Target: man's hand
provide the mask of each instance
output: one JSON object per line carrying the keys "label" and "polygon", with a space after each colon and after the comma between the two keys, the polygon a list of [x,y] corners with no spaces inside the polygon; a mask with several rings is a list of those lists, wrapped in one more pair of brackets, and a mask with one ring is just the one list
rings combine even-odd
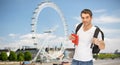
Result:
{"label": "man's hand", "polygon": [[100,43],[99,39],[97,38],[93,38],[93,43],[97,45],[101,44]]}
{"label": "man's hand", "polygon": [[72,42],[73,43],[76,45],[78,45],[79,39],[78,35],[74,34],[71,34],[69,37],[69,38]]}
{"label": "man's hand", "polygon": [[97,45],[98,45],[100,49],[104,49],[105,48],[105,44],[103,40],[99,40],[98,38],[93,38],[93,41],[92,42]]}
{"label": "man's hand", "polygon": [[69,40],[75,40],[75,37],[72,35],[70,35],[69,38]]}

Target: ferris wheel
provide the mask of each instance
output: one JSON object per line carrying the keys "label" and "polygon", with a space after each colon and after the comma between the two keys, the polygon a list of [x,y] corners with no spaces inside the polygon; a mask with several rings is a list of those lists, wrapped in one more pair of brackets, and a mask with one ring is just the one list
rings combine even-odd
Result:
{"label": "ferris wheel", "polygon": [[[39,15],[44,8],[49,7],[55,10],[59,15],[61,20],[64,27],[64,38],[65,38],[62,43],[65,43],[67,39],[68,33],[67,24],[65,18],[63,14],[59,8],[55,3],[48,1],[44,1],[46,2],[41,2],[38,6],[33,13],[31,27],[32,25],[32,31],[31,29],[32,34],[33,44],[36,45],[38,44],[37,39],[37,31],[36,33],[37,29],[37,24]],[[58,57],[63,53],[65,49],[63,45],[61,44],[60,50],[55,52],[51,54],[46,52],[45,50],[45,46],[48,44],[53,43],[49,41],[51,40],[50,39],[48,36],[43,42],[40,48],[39,49],[39,50],[33,60],[34,62],[37,58],[38,56],[42,51],[43,55],[48,56],[50,57],[48,58],[54,58],[54,59]],[[53,32],[51,29],[49,32]]]}

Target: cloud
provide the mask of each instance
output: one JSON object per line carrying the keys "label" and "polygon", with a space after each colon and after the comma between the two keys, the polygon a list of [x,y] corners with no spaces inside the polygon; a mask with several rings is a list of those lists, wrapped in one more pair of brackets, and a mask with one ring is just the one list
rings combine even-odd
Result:
{"label": "cloud", "polygon": [[119,29],[115,29],[105,28],[101,28],[101,29],[103,32],[105,37],[112,38],[120,38],[119,33],[120,35],[120,30]]}
{"label": "cloud", "polygon": [[[120,17],[119,16],[117,16],[118,14],[116,14],[116,12],[113,15],[112,14],[111,15],[107,15],[110,14],[106,9],[98,9],[98,10],[93,10],[94,13],[96,13],[96,14],[100,14],[100,16],[96,17],[93,18],[93,21],[95,21],[95,22],[99,22],[99,23],[117,23],[117,22],[120,22]],[[109,13],[107,14],[107,13]]]}
{"label": "cloud", "polygon": [[17,37],[19,35],[17,34],[9,33],[11,34],[7,35],[13,38]]}
{"label": "cloud", "polygon": [[96,10],[93,10],[94,13],[103,13],[107,11],[106,9],[100,9]]}
{"label": "cloud", "polygon": [[76,16],[72,18],[76,20],[79,22],[81,22],[81,17],[80,16]]}
{"label": "cloud", "polygon": [[120,38],[105,38],[105,49],[100,52],[104,52],[113,53],[116,51],[114,50],[119,50],[120,52]]}
{"label": "cloud", "polygon": [[120,32],[120,30],[118,29],[112,29],[102,28],[102,31],[108,34],[117,34],[115,33],[119,34]]}
{"label": "cloud", "polygon": [[120,30],[118,29],[109,29],[103,28],[102,31],[104,32],[105,36],[105,43],[106,47],[104,51],[103,49],[102,52],[105,52],[114,53],[116,49],[117,51],[117,48],[120,52],[120,36],[119,38]]}
{"label": "cloud", "polygon": [[[36,40],[33,39],[32,38],[33,35],[32,34],[25,34],[25,35],[21,35],[17,38],[17,40],[10,41],[5,43],[6,43],[0,44],[1,48],[4,48],[4,47],[19,48],[23,46],[30,46],[30,47],[34,47],[35,40],[36,41],[39,47],[42,45],[45,44],[45,46],[48,46],[48,45],[55,46],[56,45],[56,46],[60,46],[61,44],[66,44],[65,39],[64,37],[58,37],[55,35],[53,34],[44,33],[44,34],[36,34],[36,36],[37,37]],[[11,34],[11,37],[15,35]],[[7,43],[7,45],[6,44]],[[2,43],[2,42],[1,42]],[[47,45],[48,44],[48,45]]]}
{"label": "cloud", "polygon": [[93,18],[93,21],[100,23],[115,23],[120,22],[120,17],[114,16],[112,16],[108,15],[110,16],[106,15],[102,14],[104,15],[102,15],[98,17]]}
{"label": "cloud", "polygon": [[4,40],[4,38],[2,37],[0,37],[0,41]]}
{"label": "cloud", "polygon": [[16,36],[16,35],[11,33],[11,34],[8,35],[12,37]]}
{"label": "cloud", "polygon": [[32,34],[28,33],[30,34],[21,35],[20,38],[23,39],[28,38],[26,39],[31,38],[32,38]]}

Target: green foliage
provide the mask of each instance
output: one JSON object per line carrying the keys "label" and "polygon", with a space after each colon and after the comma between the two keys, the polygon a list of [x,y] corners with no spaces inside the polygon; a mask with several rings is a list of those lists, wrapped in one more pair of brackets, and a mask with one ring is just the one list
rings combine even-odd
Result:
{"label": "green foliage", "polygon": [[120,54],[116,54],[118,58],[120,58]]}
{"label": "green foliage", "polygon": [[17,56],[15,52],[14,51],[10,51],[10,53],[9,58],[8,56],[9,61],[16,61],[17,60]]}
{"label": "green foliage", "polygon": [[1,52],[0,56],[0,60],[4,61],[8,60],[8,57],[6,52]]}
{"label": "green foliage", "polygon": [[118,57],[117,54],[111,54],[111,57],[109,58],[114,59]]}
{"label": "green foliage", "polygon": [[103,59],[107,56],[104,54],[99,54],[98,57],[99,59]]}
{"label": "green foliage", "polygon": [[1,52],[0,55],[0,60],[5,61],[7,60],[12,61],[25,61],[23,60],[27,61],[30,61],[32,58],[32,54],[28,51],[27,51],[24,53],[21,52],[17,54],[13,51],[10,51],[10,53],[9,57],[8,57],[6,52]]}
{"label": "green foliage", "polygon": [[27,50],[24,54],[24,57],[25,61],[30,61],[32,58],[32,54],[28,51]]}
{"label": "green foliage", "polygon": [[98,58],[101,59],[111,59],[120,58],[120,54],[112,54],[108,53],[104,54],[102,53],[98,55]]}
{"label": "green foliage", "polygon": [[21,51],[19,54],[18,52],[17,59],[19,61],[24,61],[24,55]]}

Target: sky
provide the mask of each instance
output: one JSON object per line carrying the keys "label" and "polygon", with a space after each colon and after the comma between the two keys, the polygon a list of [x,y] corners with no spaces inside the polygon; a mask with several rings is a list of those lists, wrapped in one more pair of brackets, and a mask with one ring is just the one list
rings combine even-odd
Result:
{"label": "sky", "polygon": [[[33,42],[31,38],[32,36],[31,29],[32,29],[31,25],[32,21],[33,13],[35,10],[39,5],[41,3],[45,1],[50,1],[56,4],[57,6],[63,14],[65,18],[67,26],[68,31],[68,35],[72,33],[73,30],[74,32],[75,26],[75,25],[81,22],[80,16],[80,12],[84,9],[86,8],[91,10],[93,13],[93,18],[92,23],[97,26],[101,28],[101,29],[104,33],[105,37],[105,42],[106,48],[100,52],[107,52],[111,53],[115,51],[115,50],[119,50],[120,52],[120,35],[119,37],[120,31],[120,9],[119,5],[120,1],[118,0],[0,0],[0,48],[10,47],[13,48],[18,48],[24,46],[33,46]],[[50,44],[46,44],[46,46],[49,45],[57,45],[55,43],[59,43],[60,44],[64,39],[65,33],[63,23],[61,20],[59,13],[54,9],[50,7],[47,7],[43,9],[42,10],[39,14],[38,19],[36,26],[36,31],[38,39],[36,40],[39,42],[38,46],[42,44],[43,42],[46,43],[48,42],[42,40],[46,39],[49,40],[51,40],[47,38],[51,38],[54,42],[54,43],[49,42]],[[45,31],[50,30],[54,30],[52,29],[56,30],[52,33],[50,34],[49,35],[44,33]],[[65,43],[66,47],[73,47],[73,44],[71,43]]]}

